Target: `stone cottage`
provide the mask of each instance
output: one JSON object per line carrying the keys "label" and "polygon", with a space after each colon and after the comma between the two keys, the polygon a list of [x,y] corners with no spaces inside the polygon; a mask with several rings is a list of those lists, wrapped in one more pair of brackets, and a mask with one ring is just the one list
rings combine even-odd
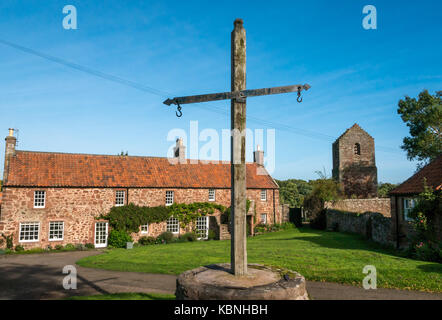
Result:
{"label": "stone cottage", "polygon": [[[71,244],[80,244],[92,243],[97,247],[106,247],[109,229],[107,221],[99,221],[95,218],[108,211],[114,206],[122,206],[130,203],[146,206],[167,206],[174,203],[213,202],[230,207],[231,185],[230,163],[207,164],[201,161],[193,164],[185,160],[185,149],[181,140],[177,140],[174,164],[168,158],[152,157],[100,155],[26,151],[16,150],[16,140],[11,129],[6,141],[6,148],[1,207],[0,212],[0,234],[13,235],[14,246],[21,245],[27,248]],[[255,162],[247,164],[247,198],[252,202],[247,218],[251,231],[257,223],[279,223],[281,219],[279,204],[279,189],[276,183],[263,167],[263,151],[257,150],[254,155]],[[177,219],[171,218],[161,223],[141,226],[138,234],[133,235],[136,240],[141,236],[157,236],[166,230],[178,235],[183,232]],[[221,238],[229,238],[228,226],[222,224],[219,212],[212,217],[202,217],[196,222],[199,230],[215,229]]]}
{"label": "stone cottage", "polygon": [[[437,190],[442,192],[442,153],[433,161],[427,165],[403,183],[390,192],[392,225],[392,237],[398,248],[405,247],[408,245],[408,237],[412,231],[408,214],[412,210],[415,205],[417,196],[424,191],[425,184],[433,190]],[[435,216],[434,226],[436,233],[442,242],[442,209],[441,207]]]}
{"label": "stone cottage", "polygon": [[351,128],[347,129],[333,144],[332,148],[333,152],[333,169],[332,174],[334,179],[342,184],[346,196],[350,197],[365,198],[373,198],[377,196],[377,169],[375,161],[375,148],[374,139],[364,130],[358,124],[354,124]]}

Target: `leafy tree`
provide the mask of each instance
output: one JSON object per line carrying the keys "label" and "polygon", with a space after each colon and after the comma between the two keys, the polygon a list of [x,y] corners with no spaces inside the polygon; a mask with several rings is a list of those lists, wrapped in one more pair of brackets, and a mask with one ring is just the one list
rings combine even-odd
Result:
{"label": "leafy tree", "polygon": [[328,201],[334,201],[338,200],[342,198],[342,191],[340,185],[335,180],[331,179],[327,179],[324,177],[317,180],[311,181],[313,188],[311,194],[307,196],[304,200],[304,205],[308,218],[309,216],[311,227],[319,229],[325,229],[326,226],[324,204]]}
{"label": "leafy tree", "polygon": [[396,189],[397,184],[386,183],[382,183],[382,182],[378,184],[378,196],[381,198],[387,198],[390,191],[392,191],[395,187]]}
{"label": "leafy tree", "polygon": [[309,182],[302,180],[294,179],[290,179],[285,181],[277,180],[277,182],[280,187],[280,200],[282,204],[287,204],[291,207],[301,207],[306,196],[310,194],[313,188]]}
{"label": "leafy tree", "polygon": [[420,163],[419,168],[424,164],[429,162],[437,157],[442,151],[442,91],[438,91],[435,95],[430,95],[428,91],[424,90],[419,95],[418,100],[406,96],[404,100],[400,100],[398,104],[398,113],[409,128],[410,133],[410,137],[405,137],[401,148],[407,152],[407,156],[409,160],[417,159]]}

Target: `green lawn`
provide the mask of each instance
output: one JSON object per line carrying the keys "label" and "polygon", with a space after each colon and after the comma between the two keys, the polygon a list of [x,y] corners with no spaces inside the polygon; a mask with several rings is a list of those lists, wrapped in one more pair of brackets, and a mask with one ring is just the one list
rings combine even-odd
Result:
{"label": "green lawn", "polygon": [[[365,265],[374,265],[377,269],[378,287],[428,291],[435,292],[442,292],[442,264],[412,260],[398,256],[393,250],[386,249],[374,243],[366,241],[360,236],[333,232],[319,231],[306,228],[271,233],[248,239],[248,263],[258,263],[285,268],[300,272],[307,280],[335,282],[362,286],[362,280],[366,275],[361,272]],[[85,258],[77,262],[80,266],[113,270],[154,273],[175,274],[204,265],[216,263],[230,262],[230,241],[204,241],[140,247],[131,250],[119,249],[108,250],[103,254]]]}
{"label": "green lawn", "polygon": [[95,295],[89,296],[75,296],[65,299],[68,300],[175,300],[175,296],[173,295],[158,294],[152,293],[153,294],[139,293],[116,293],[114,294]]}

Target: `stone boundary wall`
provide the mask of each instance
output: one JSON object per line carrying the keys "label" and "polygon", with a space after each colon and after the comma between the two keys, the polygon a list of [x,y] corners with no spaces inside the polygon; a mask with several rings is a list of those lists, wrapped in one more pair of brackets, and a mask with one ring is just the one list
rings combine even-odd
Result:
{"label": "stone boundary wall", "polygon": [[370,199],[349,199],[341,200],[334,202],[325,202],[325,208],[330,209],[341,211],[359,213],[363,213],[370,212],[379,213],[386,217],[391,217],[391,209],[390,198],[374,198]]}
{"label": "stone boundary wall", "polygon": [[366,238],[385,245],[394,245],[391,235],[391,218],[383,216],[382,214],[373,212],[361,213],[346,212],[332,209],[327,209],[326,218],[327,229],[333,231],[346,232],[360,234],[366,237]]}

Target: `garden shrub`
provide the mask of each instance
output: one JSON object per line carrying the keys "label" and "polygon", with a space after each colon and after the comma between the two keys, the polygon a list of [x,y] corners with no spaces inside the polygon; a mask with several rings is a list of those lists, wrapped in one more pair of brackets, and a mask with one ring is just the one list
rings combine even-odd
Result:
{"label": "garden shrub", "polygon": [[126,248],[126,243],[129,242],[133,242],[133,240],[129,234],[125,231],[113,230],[112,229],[109,235],[108,242],[109,246],[116,248]]}
{"label": "garden shrub", "polygon": [[145,245],[153,245],[157,243],[157,242],[156,238],[152,237],[148,237],[144,236],[144,237],[139,238],[138,242],[139,244],[144,246]]}
{"label": "garden shrub", "polygon": [[64,250],[68,251],[72,251],[75,250],[75,246],[72,244],[67,244],[64,246]]}
{"label": "garden shrub", "polygon": [[157,239],[159,242],[160,243],[171,243],[174,237],[172,233],[167,231],[165,232],[164,232],[157,237]]}
{"label": "garden shrub", "polygon": [[63,248],[63,246],[59,244],[57,246],[56,244],[54,248],[56,249],[54,250],[62,250]]}
{"label": "garden shrub", "polygon": [[94,244],[90,243],[88,243],[84,246],[88,249],[94,249],[95,248]]}
{"label": "garden shrub", "polygon": [[75,246],[76,250],[82,251],[86,250],[86,249],[85,245],[81,244],[78,244]]}
{"label": "garden shrub", "polygon": [[198,239],[198,238],[197,234],[196,234],[192,232],[188,232],[190,233],[186,233],[180,236],[179,239],[184,241],[188,241],[192,242],[193,241],[197,241]]}
{"label": "garden shrub", "polygon": [[434,218],[438,214],[442,214],[441,209],[441,190],[432,191],[429,187],[425,186],[424,190],[418,197],[416,205],[410,213],[410,218],[412,218],[412,226],[414,230],[410,238],[410,245],[407,253],[413,258],[426,261],[438,262],[442,262],[442,242],[438,239],[434,227],[436,223]]}
{"label": "garden shrub", "polygon": [[15,251],[17,252],[21,252],[25,251],[24,247],[20,245],[18,245],[15,247]]}

